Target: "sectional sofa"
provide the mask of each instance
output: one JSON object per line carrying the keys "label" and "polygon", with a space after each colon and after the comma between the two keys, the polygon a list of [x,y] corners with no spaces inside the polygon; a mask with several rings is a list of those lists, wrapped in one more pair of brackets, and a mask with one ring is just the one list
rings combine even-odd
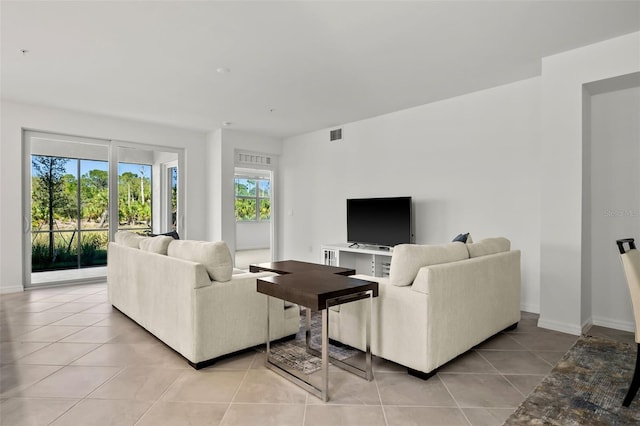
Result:
{"label": "sectional sofa", "polygon": [[[382,278],[360,275],[355,277],[379,282],[379,297],[374,299],[372,308],[371,347],[373,354],[407,367],[410,374],[426,379],[436,372],[437,368],[502,330],[516,327],[520,319],[520,295],[521,287],[520,250],[510,250],[510,241],[504,238],[492,238],[469,244],[459,242],[434,246],[406,244],[396,246],[392,255],[389,278]],[[330,338],[362,350],[365,346],[365,300],[336,306],[330,314]]]}
{"label": "sectional sofa", "polygon": [[116,232],[115,242],[109,243],[107,273],[109,302],[115,307],[183,356],[196,369],[212,364],[216,359],[266,342],[267,303],[269,304],[271,337],[275,339],[296,335],[299,328],[299,307],[274,298],[267,301],[266,296],[256,292],[256,279],[272,273],[234,273],[231,255],[225,242],[209,242],[177,240],[167,236],[142,237],[132,232]]}

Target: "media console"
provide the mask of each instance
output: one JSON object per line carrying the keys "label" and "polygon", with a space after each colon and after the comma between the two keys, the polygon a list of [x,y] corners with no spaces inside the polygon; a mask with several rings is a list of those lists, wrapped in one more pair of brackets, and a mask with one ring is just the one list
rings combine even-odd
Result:
{"label": "media console", "polygon": [[393,249],[381,248],[373,246],[350,247],[350,244],[344,243],[326,244],[321,246],[321,263],[327,265],[345,268],[355,269],[357,274],[363,274],[378,277],[388,277]]}

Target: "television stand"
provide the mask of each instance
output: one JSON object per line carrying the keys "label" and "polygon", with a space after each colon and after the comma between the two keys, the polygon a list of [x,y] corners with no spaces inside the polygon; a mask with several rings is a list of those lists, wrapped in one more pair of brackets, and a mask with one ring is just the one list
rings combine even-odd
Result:
{"label": "television stand", "polygon": [[321,263],[327,265],[343,267],[355,269],[357,274],[361,274],[378,277],[388,277],[393,249],[388,247],[356,245],[345,243],[338,243],[336,244],[326,244],[321,246]]}

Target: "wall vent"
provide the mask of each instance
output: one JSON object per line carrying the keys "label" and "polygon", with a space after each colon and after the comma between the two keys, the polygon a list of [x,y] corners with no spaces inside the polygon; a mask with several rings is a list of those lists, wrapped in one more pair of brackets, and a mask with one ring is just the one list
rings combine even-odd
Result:
{"label": "wall vent", "polygon": [[331,130],[330,133],[330,141],[342,140],[342,130],[341,128],[339,129]]}
{"label": "wall vent", "polygon": [[271,156],[263,154],[247,152],[236,152],[236,164],[255,165],[271,166],[272,160]]}

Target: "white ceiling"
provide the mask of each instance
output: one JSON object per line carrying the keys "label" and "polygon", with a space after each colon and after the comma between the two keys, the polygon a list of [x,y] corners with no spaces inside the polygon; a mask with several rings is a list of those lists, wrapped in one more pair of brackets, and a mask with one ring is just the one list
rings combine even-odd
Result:
{"label": "white ceiling", "polygon": [[[90,112],[207,131],[221,127],[226,120],[235,128],[282,137],[338,125],[538,75],[542,57],[640,30],[640,1],[473,1],[350,2],[274,1],[240,2],[197,1],[13,2],[0,2],[1,26],[1,90],[3,99]],[[232,70],[222,75],[216,71],[220,67]]]}

